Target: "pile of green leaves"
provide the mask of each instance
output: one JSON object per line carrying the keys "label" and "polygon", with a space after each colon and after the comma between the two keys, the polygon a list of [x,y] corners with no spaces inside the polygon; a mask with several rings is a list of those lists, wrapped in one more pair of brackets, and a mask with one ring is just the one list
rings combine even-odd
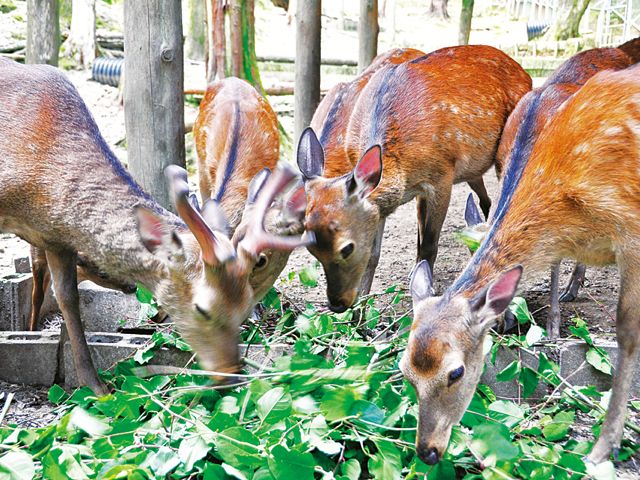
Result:
{"label": "pile of green leaves", "polygon": [[[454,428],[450,445],[441,463],[432,467],[420,462],[414,450],[418,409],[414,392],[398,372],[398,362],[405,345],[410,316],[403,309],[403,292],[391,287],[384,295],[367,299],[356,309],[337,315],[307,305],[302,311],[284,307],[281,298],[272,291],[266,300],[269,311],[276,314],[273,322],[256,322],[243,333],[246,341],[260,344],[265,351],[285,343],[289,353],[277,355],[271,364],[250,360],[251,367],[236,387],[221,389],[205,377],[188,374],[142,378],[133,374],[154,354],[151,347],[102,376],[113,386],[113,393],[98,399],[85,387],[69,394],[55,385],[48,395],[61,414],[57,423],[34,429],[11,427],[0,428],[0,479],[162,479],[166,478],[239,479],[379,479],[422,478],[435,479],[582,478],[587,470],[582,458],[590,449],[593,441],[570,438],[578,417],[591,417],[597,431],[608,398],[591,387],[574,387],[560,377],[558,364],[541,354],[538,369],[527,367],[520,359],[520,351],[531,347],[526,335],[495,338],[487,347],[494,358],[500,348],[512,352],[515,360],[499,373],[499,380],[521,382],[523,403],[498,399],[488,386],[480,385],[460,425]],[[170,343],[182,349],[187,347],[173,334],[162,332],[153,336],[156,347]],[[540,389],[549,394],[536,405],[525,399]],[[639,446],[625,443],[619,459],[627,459]],[[612,464],[606,464],[596,478],[612,478]],[[514,307],[522,319],[529,316],[526,304]],[[313,271],[305,271],[300,280],[313,284]]]}

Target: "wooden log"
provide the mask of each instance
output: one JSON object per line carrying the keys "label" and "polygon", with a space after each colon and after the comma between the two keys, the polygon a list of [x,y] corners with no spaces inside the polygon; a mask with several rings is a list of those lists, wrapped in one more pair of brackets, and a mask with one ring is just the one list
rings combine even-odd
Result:
{"label": "wooden log", "polygon": [[[357,67],[359,63],[355,60],[350,59],[328,58],[321,58],[320,65],[331,66],[346,66]],[[258,56],[257,58],[259,62],[285,63],[289,63],[293,64],[297,61],[294,57],[276,56],[267,55],[269,56]]]}
{"label": "wooden log", "polygon": [[171,164],[185,165],[184,127],[183,62],[181,7],[180,0],[125,0],[124,9],[125,44],[125,65],[126,77],[124,91],[125,120],[129,166],[129,170],[142,187],[164,206],[170,208],[170,198],[164,175],[164,169]]}
{"label": "wooden log", "polygon": [[360,0],[360,15],[358,25],[359,49],[358,70],[361,72],[366,69],[377,55],[378,37],[379,30],[378,19],[378,0]]}
{"label": "wooden log", "polygon": [[296,19],[296,50],[295,73],[295,105],[294,110],[295,136],[296,142],[304,129],[309,125],[315,110],[320,100],[321,23],[321,0],[299,0],[297,4]]}
{"label": "wooden log", "polygon": [[26,63],[41,64],[43,63],[57,66],[60,42],[59,13],[59,7],[58,0],[27,0],[27,31],[26,54]]}

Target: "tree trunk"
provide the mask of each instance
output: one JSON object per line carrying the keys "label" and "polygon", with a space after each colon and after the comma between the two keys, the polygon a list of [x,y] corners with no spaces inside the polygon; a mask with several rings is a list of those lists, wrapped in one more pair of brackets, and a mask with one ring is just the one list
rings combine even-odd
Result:
{"label": "tree trunk", "polygon": [[360,0],[360,15],[358,24],[359,46],[358,70],[361,72],[368,67],[377,54],[378,38],[379,29],[378,22],[378,0]]}
{"label": "tree trunk", "polygon": [[458,41],[458,45],[468,45],[470,35],[474,4],[474,0],[462,0],[462,6],[460,18]]}
{"label": "tree trunk", "polygon": [[431,0],[429,11],[430,15],[447,21],[450,17],[447,10],[448,0]]}
{"label": "tree trunk", "polygon": [[243,33],[242,37],[243,43],[242,47],[243,57],[243,78],[250,82],[256,89],[264,95],[264,90],[262,84],[258,67],[258,62],[255,47],[255,0],[244,0],[242,12],[242,27]]}
{"label": "tree trunk", "polygon": [[205,0],[188,0],[187,5],[188,16],[186,40],[185,41],[185,54],[187,58],[200,61],[205,59],[205,19],[206,15]]}
{"label": "tree trunk", "polygon": [[71,27],[69,36],[62,46],[63,55],[71,59],[77,64],[83,68],[89,68],[93,62],[96,56],[96,9],[95,0],[73,0],[72,5],[72,10]]}
{"label": "tree trunk", "polygon": [[590,0],[565,0],[560,2],[559,7],[559,11],[556,17],[556,21],[548,33],[548,37],[558,40],[565,40],[571,38],[579,37],[579,25],[584,14],[589,4]]}
{"label": "tree trunk", "polygon": [[226,53],[225,19],[224,18],[224,0],[206,0],[207,12],[207,74],[207,81],[210,82],[217,78],[221,79],[226,77],[226,67],[225,63]]}
{"label": "tree trunk", "polygon": [[299,138],[303,130],[309,125],[320,98],[320,58],[321,50],[320,46],[321,34],[321,0],[300,0],[297,5],[296,16],[296,51],[295,74],[295,140]]}
{"label": "tree trunk", "polygon": [[241,78],[244,71],[243,58],[242,11],[244,0],[231,0],[230,27],[231,57],[231,75],[236,77]]}
{"label": "tree trunk", "polygon": [[27,33],[26,56],[26,63],[39,64],[44,63],[56,66],[58,65],[58,59],[60,38],[59,17],[59,7],[58,0],[27,0]]}
{"label": "tree trunk", "polygon": [[125,58],[126,78],[124,92],[125,117],[129,168],[133,176],[147,192],[166,208],[170,207],[170,197],[164,175],[164,169],[171,164],[185,165],[184,131],[184,89],[181,7],[180,0],[125,0],[124,8]]}

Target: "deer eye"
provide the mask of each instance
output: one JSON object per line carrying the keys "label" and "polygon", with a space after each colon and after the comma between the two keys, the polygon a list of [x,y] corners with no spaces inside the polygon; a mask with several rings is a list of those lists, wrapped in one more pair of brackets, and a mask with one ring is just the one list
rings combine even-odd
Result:
{"label": "deer eye", "polygon": [[449,374],[448,386],[450,386],[461,378],[464,374],[464,366],[461,366],[451,371]]}
{"label": "deer eye", "polygon": [[268,261],[267,256],[263,253],[261,253],[255,265],[255,268],[262,268],[266,265]]}
{"label": "deer eye", "polygon": [[349,243],[340,250],[340,254],[344,260],[345,259],[346,259],[353,253],[354,249],[354,245],[353,243]]}

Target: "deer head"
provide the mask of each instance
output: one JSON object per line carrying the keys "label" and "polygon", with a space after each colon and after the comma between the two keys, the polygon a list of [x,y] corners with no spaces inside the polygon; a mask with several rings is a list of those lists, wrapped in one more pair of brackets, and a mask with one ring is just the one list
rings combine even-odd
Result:
{"label": "deer head", "polygon": [[376,145],[365,152],[352,171],[340,177],[334,178],[326,178],[322,176],[324,168],[324,152],[315,134],[310,127],[303,132],[299,143],[297,157],[299,167],[304,176],[307,201],[305,224],[306,229],[315,233],[317,242],[309,247],[309,251],[321,262],[327,281],[327,294],[330,308],[334,311],[340,312],[353,305],[358,297],[358,288],[370,258],[380,219],[380,213],[378,207],[367,199],[381,181],[382,169],[381,147]]}
{"label": "deer head", "polygon": [[254,293],[249,280],[260,254],[269,249],[288,252],[299,246],[305,246],[310,243],[312,236],[282,238],[264,231],[264,219],[272,201],[296,176],[291,168],[282,168],[276,171],[258,195],[252,217],[247,223],[246,233],[236,247],[224,231],[226,222],[221,210],[215,202],[206,202],[201,212],[189,199],[186,171],[176,166],[171,166],[166,169],[176,211],[186,225],[169,224],[161,214],[142,207],[137,207],[138,230],[143,243],[156,258],[164,272],[155,294],[164,309],[174,320],[185,339],[194,349],[203,368],[219,372],[235,372],[239,367],[238,338],[240,325],[249,315],[254,305]]}
{"label": "deer head", "polygon": [[407,348],[399,365],[405,377],[415,388],[419,402],[419,412],[416,448],[418,456],[426,463],[432,465],[438,462],[447,448],[453,425],[460,421],[472,398],[483,369],[484,361],[483,348],[484,338],[496,319],[508,306],[515,294],[522,272],[522,266],[512,268],[470,298],[454,293],[448,293],[441,297],[433,296],[432,276],[428,263],[422,260],[414,269],[411,276],[410,288],[413,301],[414,317]]}

